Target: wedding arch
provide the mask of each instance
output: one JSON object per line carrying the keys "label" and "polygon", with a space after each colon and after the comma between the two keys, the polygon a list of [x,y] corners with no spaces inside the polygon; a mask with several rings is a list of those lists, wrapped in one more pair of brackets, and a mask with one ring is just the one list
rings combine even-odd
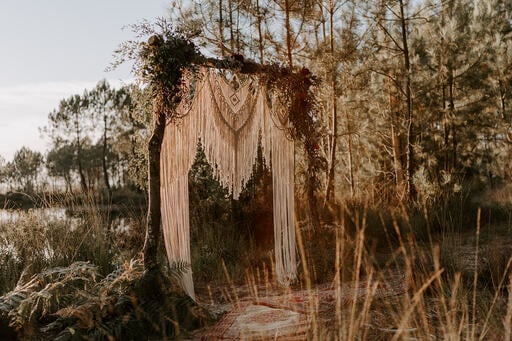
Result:
{"label": "wedding arch", "polygon": [[[276,278],[282,283],[293,281],[297,275],[296,262],[294,212],[294,149],[296,142],[301,141],[305,152],[307,164],[306,188],[310,207],[315,207],[314,187],[316,183],[317,148],[318,134],[315,123],[317,106],[312,90],[318,80],[305,68],[300,69],[274,64],[259,64],[236,54],[224,59],[204,57],[190,38],[172,30],[164,22],[156,28],[164,32],[156,34],[154,28],[143,25],[143,33],[155,32],[146,43],[128,44],[122,56],[135,61],[134,70],[151,95],[154,120],[151,136],[148,142],[148,204],[146,233],[143,250],[146,286],[162,291],[161,277],[158,255],[158,247],[162,228],[168,260],[171,264],[190,265],[188,172],[194,159],[198,142],[204,147],[205,154],[221,184],[229,188],[234,198],[238,197],[252,170],[260,143],[262,148],[265,162],[272,170]],[[195,299],[191,266],[181,275],[181,284],[188,295]]]}
{"label": "wedding arch", "polygon": [[[203,146],[208,162],[213,165],[215,175],[222,185],[229,188],[234,199],[238,198],[245,182],[250,178],[257,156],[258,146],[262,148],[265,161],[272,171],[275,268],[276,278],[281,284],[296,280],[296,244],[294,218],[294,142],[287,107],[282,101],[282,94],[277,94],[275,90],[268,89],[265,81],[254,75],[205,67],[201,67],[195,74],[185,73],[182,84],[182,99],[174,115],[166,124],[160,157],[161,199],[162,225],[166,250],[170,263],[191,263],[190,247],[189,216],[188,173],[193,163],[199,141]],[[194,299],[194,289],[192,277],[192,269],[188,268],[181,276],[181,284],[187,293]]]}

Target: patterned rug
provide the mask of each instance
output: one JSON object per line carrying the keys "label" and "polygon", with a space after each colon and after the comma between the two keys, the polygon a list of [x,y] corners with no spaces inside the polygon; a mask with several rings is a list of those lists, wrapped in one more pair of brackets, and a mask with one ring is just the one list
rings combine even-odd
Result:
{"label": "patterned rug", "polygon": [[385,282],[369,281],[352,282],[341,285],[336,291],[333,286],[316,288],[311,290],[302,290],[254,298],[248,297],[241,297],[239,302],[233,304],[231,309],[226,313],[216,325],[208,330],[201,336],[201,340],[207,341],[214,340],[306,340],[312,314],[335,312],[336,303],[348,307],[355,302],[362,302],[371,294],[372,299],[383,299],[403,294],[406,290],[403,276],[388,277]]}
{"label": "patterned rug", "polygon": [[251,302],[243,302],[233,307],[231,311],[225,314],[221,320],[211,329],[201,336],[201,340],[207,341],[220,340],[265,340],[269,339],[276,340],[306,340],[306,335],[309,328],[310,321],[307,315],[287,309],[282,309],[265,305],[255,304]]}

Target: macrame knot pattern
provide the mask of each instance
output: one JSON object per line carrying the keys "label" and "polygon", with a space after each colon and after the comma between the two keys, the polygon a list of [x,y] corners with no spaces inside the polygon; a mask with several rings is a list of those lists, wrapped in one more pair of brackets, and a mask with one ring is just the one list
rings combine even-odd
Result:
{"label": "macrame knot pattern", "polygon": [[[186,73],[183,89],[183,99],[177,109],[176,118],[169,121],[166,127],[161,154],[161,207],[164,238],[167,255],[170,263],[184,263],[191,264],[190,245],[188,174],[194,160],[199,141],[201,141],[207,160],[213,167],[216,177],[222,185],[230,189],[234,198],[238,198],[245,184],[250,177],[257,157],[258,147],[260,141],[265,162],[271,162],[273,187],[273,208],[275,251],[275,268],[277,280],[284,285],[296,279],[296,242],[294,220],[294,142],[290,137],[291,124],[286,109],[277,96],[268,93],[265,85],[254,76],[233,74],[230,79],[219,70],[201,68],[195,78]],[[192,271],[190,267],[181,278],[181,284],[188,295],[195,299]]]}

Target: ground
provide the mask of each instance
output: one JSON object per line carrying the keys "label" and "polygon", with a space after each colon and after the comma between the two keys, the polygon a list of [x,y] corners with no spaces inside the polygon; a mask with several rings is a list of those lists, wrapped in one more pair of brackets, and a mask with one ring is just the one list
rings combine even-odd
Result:
{"label": "ground", "polygon": [[[336,319],[357,305],[362,304],[370,300],[374,302],[381,300],[398,300],[406,291],[407,281],[403,275],[396,273],[390,273],[384,278],[345,282],[338,286],[334,283],[314,286],[310,289],[295,287],[282,287],[268,283],[237,286],[232,285],[227,287],[218,288],[214,291],[204,288],[198,289],[198,301],[211,312],[218,315],[223,314],[219,321],[214,325],[195,332],[192,336],[193,339],[211,340],[267,339],[297,340],[306,339],[311,333],[318,332],[326,334],[334,333],[334,327],[337,323]],[[393,326],[386,325],[386,319],[379,320],[378,314],[371,314],[372,322],[367,328],[378,330],[382,333],[393,333]]]}

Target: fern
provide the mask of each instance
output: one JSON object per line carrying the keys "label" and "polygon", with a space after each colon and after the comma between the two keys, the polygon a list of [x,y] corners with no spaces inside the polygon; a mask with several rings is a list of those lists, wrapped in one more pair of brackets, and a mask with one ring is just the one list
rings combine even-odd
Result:
{"label": "fern", "polygon": [[34,276],[24,284],[21,280],[14,290],[1,297],[0,298],[0,310],[2,314],[1,318],[9,320],[9,326],[18,331],[22,330],[26,327],[46,318],[54,314],[58,310],[67,306],[72,302],[81,301],[92,298],[87,293],[86,289],[88,286],[92,287],[98,277],[97,267],[85,262],[76,262],[67,267],[60,267],[46,270],[41,273]]}
{"label": "fern", "polygon": [[[168,289],[159,300],[144,300],[144,295],[137,294],[137,284],[145,274],[141,259],[132,259],[102,279],[97,267],[87,262],[76,262],[67,267],[48,269],[26,281],[20,280],[15,289],[0,298],[0,320],[8,320],[10,327],[26,338],[33,333],[34,326],[42,325],[37,332],[48,338],[66,340],[80,336],[87,339],[104,340],[132,338],[144,338],[150,333],[170,338],[177,333],[178,328],[186,328],[193,325],[185,321],[199,321],[207,317],[188,296],[176,294]],[[181,263],[172,265],[169,270],[170,278],[178,278],[190,265]]]}

